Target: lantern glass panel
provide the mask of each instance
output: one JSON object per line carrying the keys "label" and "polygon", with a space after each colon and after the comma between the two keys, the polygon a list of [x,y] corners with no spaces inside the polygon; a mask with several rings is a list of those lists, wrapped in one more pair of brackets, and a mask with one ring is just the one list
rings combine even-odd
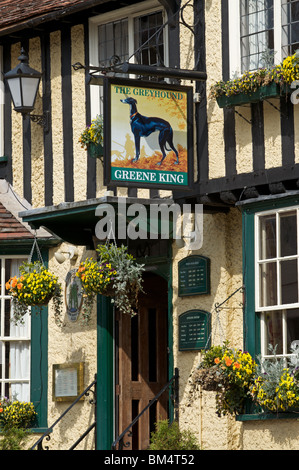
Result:
{"label": "lantern glass panel", "polygon": [[15,107],[19,107],[22,106],[22,101],[20,83],[20,79],[18,78],[12,78],[8,80],[8,84],[10,89],[11,94],[14,104]]}
{"label": "lantern glass panel", "polygon": [[28,77],[23,77],[21,78],[22,84],[23,106],[26,107],[34,108],[34,103],[37,91],[39,84],[40,78]]}

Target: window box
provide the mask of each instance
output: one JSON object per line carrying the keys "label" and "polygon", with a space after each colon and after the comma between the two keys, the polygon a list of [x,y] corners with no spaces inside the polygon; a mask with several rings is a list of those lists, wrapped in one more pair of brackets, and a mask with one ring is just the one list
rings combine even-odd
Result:
{"label": "window box", "polygon": [[255,103],[260,101],[287,95],[286,94],[289,92],[289,87],[285,87],[281,89],[279,85],[275,83],[270,84],[265,86],[261,86],[258,90],[250,94],[244,93],[240,93],[235,95],[229,96],[222,95],[222,96],[216,98],[219,107],[222,108],[228,107],[241,106],[246,104]]}

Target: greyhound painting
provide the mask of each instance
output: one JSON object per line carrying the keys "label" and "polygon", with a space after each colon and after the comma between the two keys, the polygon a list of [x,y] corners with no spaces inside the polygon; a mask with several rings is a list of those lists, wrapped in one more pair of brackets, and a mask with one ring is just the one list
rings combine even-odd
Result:
{"label": "greyhound painting", "polygon": [[[162,158],[158,165],[161,165],[166,156],[166,150],[168,151],[173,150],[176,156],[175,164],[179,164],[178,152],[174,146],[173,141],[173,130],[168,121],[155,117],[147,117],[140,114],[137,109],[137,100],[130,97],[125,99],[121,99],[120,101],[129,105],[130,107],[130,122],[131,128],[135,141],[135,158],[131,161],[137,162],[140,155],[140,138],[148,136],[157,130],[159,133],[159,144],[162,154]],[[166,148],[167,143],[170,149]]]}

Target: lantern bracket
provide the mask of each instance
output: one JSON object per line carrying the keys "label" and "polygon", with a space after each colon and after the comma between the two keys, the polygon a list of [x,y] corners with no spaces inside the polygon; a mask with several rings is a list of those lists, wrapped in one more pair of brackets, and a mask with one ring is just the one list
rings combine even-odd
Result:
{"label": "lantern bracket", "polygon": [[44,132],[48,132],[49,130],[49,121],[50,123],[49,115],[49,111],[47,111],[42,114],[43,115],[28,114],[28,117],[29,115],[31,121],[36,123],[42,127],[44,128]]}

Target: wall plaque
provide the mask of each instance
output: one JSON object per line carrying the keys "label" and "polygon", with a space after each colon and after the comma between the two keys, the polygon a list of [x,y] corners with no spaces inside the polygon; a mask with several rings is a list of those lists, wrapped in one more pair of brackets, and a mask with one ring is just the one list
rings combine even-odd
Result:
{"label": "wall plaque", "polygon": [[210,336],[211,328],[210,313],[200,310],[191,310],[184,313],[179,316],[179,351],[198,350],[208,348],[210,343]]}
{"label": "wall plaque", "polygon": [[84,365],[81,361],[81,363],[65,364],[53,364],[53,401],[72,401],[80,395],[83,391],[83,379]]}
{"label": "wall plaque", "polygon": [[179,296],[183,296],[205,294],[210,294],[210,261],[208,258],[198,255],[191,255],[179,261],[178,266],[178,280],[179,286],[178,292]]}

